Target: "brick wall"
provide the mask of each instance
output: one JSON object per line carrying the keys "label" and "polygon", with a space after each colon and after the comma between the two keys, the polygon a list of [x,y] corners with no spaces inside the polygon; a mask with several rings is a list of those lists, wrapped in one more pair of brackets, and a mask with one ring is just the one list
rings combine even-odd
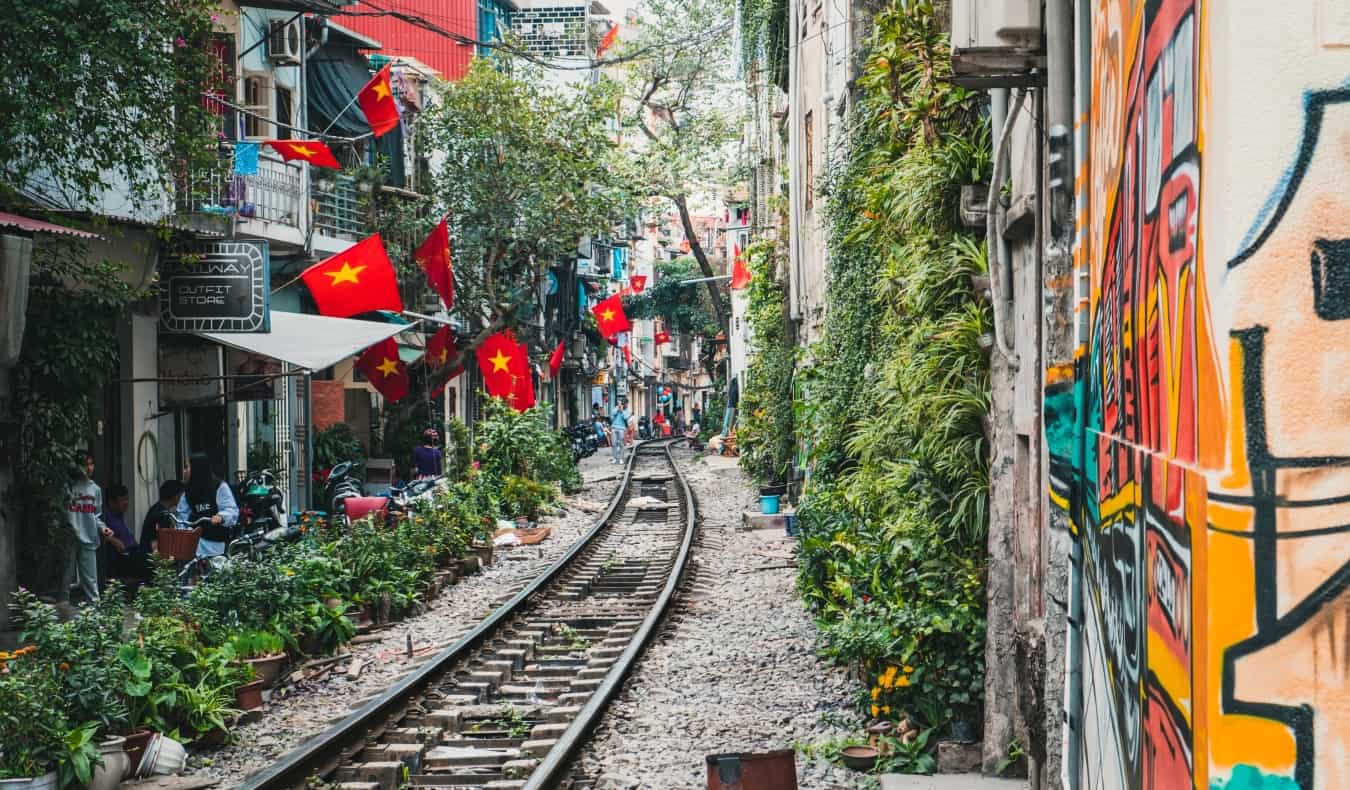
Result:
{"label": "brick wall", "polygon": [[312,382],[313,388],[313,419],[316,430],[323,430],[334,424],[345,421],[345,385],[343,381],[339,380],[328,381],[324,380],[316,380]]}

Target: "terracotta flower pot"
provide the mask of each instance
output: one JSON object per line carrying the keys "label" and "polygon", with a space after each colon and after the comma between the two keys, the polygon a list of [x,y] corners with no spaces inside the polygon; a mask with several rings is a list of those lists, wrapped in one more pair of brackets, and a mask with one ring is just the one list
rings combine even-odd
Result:
{"label": "terracotta flower pot", "polygon": [[235,689],[237,708],[242,711],[254,710],[261,707],[263,703],[262,695],[263,683],[260,679],[244,685],[240,686]]}
{"label": "terracotta flower pot", "polygon": [[139,766],[146,747],[155,734],[155,731],[147,727],[142,727],[125,736],[125,748],[129,761],[128,776],[135,775]]}
{"label": "terracotta flower pot", "polygon": [[286,653],[279,653],[271,655],[246,659],[245,662],[253,667],[256,680],[267,688],[271,688],[278,679],[286,659]]}

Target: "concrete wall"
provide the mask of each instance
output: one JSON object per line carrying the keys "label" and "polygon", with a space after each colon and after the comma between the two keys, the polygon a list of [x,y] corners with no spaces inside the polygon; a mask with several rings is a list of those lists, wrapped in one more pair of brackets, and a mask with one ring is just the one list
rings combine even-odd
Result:
{"label": "concrete wall", "polygon": [[1069,471],[1050,491],[1050,501],[1071,520],[1081,555],[1081,611],[1067,642],[1082,694],[1070,694],[1068,743],[1081,745],[1081,758],[1065,765],[1069,787],[1345,787],[1350,734],[1345,621],[1350,602],[1350,469],[1350,377],[1346,373],[1350,350],[1350,203],[1346,141],[1350,134],[1350,15],[1344,3],[1321,0],[1300,3],[1092,0],[1089,27],[1078,32],[1090,52],[1091,76],[1079,82],[1090,95],[1078,196],[1078,263],[1085,319],[1071,379],[1055,369],[1045,405],[1053,465]]}

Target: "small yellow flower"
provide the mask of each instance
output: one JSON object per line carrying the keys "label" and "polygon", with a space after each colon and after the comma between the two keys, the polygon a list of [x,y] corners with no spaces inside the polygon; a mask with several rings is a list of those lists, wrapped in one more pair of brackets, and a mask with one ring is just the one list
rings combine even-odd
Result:
{"label": "small yellow flower", "polygon": [[894,684],[895,677],[897,672],[897,668],[893,666],[887,668],[880,678],[880,685],[885,688],[891,688]]}
{"label": "small yellow flower", "polygon": [[896,682],[895,686],[902,688],[910,686],[911,684],[909,677],[905,676],[901,676]]}
{"label": "small yellow flower", "polygon": [[871,713],[873,717],[878,716],[880,711],[880,707],[874,703],[871,707]]}
{"label": "small yellow flower", "polygon": [[891,710],[890,706],[882,706],[881,710],[883,714],[888,714],[892,711]]}
{"label": "small yellow flower", "polygon": [[913,667],[906,664],[903,668],[903,672],[907,674],[911,674],[915,671]]}
{"label": "small yellow flower", "polygon": [[871,691],[871,697],[874,701],[878,699],[881,692],[881,689],[878,687],[874,687]]}

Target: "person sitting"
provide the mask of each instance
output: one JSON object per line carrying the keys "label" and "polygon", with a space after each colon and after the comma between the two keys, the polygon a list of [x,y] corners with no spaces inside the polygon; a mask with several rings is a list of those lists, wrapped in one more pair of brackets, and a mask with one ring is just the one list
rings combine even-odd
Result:
{"label": "person sitting", "polygon": [[133,589],[150,579],[151,565],[147,548],[136,540],[125,520],[129,505],[129,489],[123,484],[114,484],[108,488],[103,508],[103,526],[101,532],[104,542],[109,548],[109,576],[127,581]]}
{"label": "person sitting", "polygon": [[662,411],[658,410],[653,418],[654,425],[660,436],[669,436],[669,429]]}
{"label": "person sitting", "polygon": [[239,508],[228,484],[215,477],[208,455],[198,452],[191,455],[188,464],[184,466],[185,496],[177,508],[177,514],[182,521],[191,523],[204,518],[210,521],[203,528],[197,551],[198,558],[225,554],[226,548],[239,515]]}
{"label": "person sitting", "polygon": [[158,553],[158,532],[172,530],[176,527],[175,516],[185,489],[184,485],[178,480],[168,480],[159,486],[159,501],[151,506],[142,523],[140,544],[147,547],[150,553]]}

